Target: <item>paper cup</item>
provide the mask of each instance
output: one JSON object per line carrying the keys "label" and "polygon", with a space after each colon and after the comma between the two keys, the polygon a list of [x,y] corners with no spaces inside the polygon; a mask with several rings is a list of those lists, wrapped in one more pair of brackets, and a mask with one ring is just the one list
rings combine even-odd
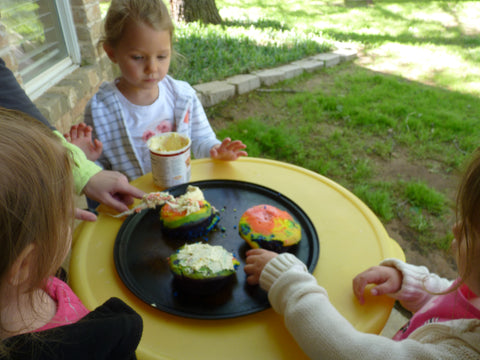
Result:
{"label": "paper cup", "polygon": [[167,188],[184,183],[189,182],[191,175],[191,155],[190,151],[191,145],[191,141],[189,137],[175,132],[167,132],[151,137],[147,143],[150,152],[153,180],[156,185],[161,188]]}

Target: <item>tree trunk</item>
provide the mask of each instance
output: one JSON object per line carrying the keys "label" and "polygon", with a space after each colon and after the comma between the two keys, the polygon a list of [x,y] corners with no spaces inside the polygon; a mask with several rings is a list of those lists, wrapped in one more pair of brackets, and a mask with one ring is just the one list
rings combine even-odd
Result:
{"label": "tree trunk", "polygon": [[170,0],[171,12],[173,19],[177,22],[188,22],[200,21],[211,24],[220,24],[222,21],[216,6],[215,0]]}

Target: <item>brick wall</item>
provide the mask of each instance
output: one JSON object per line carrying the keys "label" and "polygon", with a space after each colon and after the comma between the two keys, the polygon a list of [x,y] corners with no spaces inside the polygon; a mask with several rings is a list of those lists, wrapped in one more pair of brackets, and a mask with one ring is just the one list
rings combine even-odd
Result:
{"label": "brick wall", "polygon": [[[68,130],[72,124],[82,121],[84,108],[87,102],[93,95],[103,81],[113,79],[114,68],[102,49],[97,46],[102,29],[102,23],[99,0],[70,0],[72,10],[82,58],[82,65],[49,89],[34,101],[38,108],[59,131],[64,132]],[[8,67],[15,73],[18,68],[14,54],[10,52],[4,37],[0,36],[0,52]],[[0,35],[3,30],[0,26]]]}

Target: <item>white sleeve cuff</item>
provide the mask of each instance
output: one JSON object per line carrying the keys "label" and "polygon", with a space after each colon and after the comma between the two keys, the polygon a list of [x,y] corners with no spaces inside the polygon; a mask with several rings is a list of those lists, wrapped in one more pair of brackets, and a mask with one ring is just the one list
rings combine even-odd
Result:
{"label": "white sleeve cuff", "polygon": [[264,290],[269,291],[269,290],[278,277],[286,271],[294,266],[300,267],[300,270],[302,271],[308,272],[308,270],[304,263],[292,254],[288,253],[282,253],[267,263],[261,274],[260,279],[260,285]]}

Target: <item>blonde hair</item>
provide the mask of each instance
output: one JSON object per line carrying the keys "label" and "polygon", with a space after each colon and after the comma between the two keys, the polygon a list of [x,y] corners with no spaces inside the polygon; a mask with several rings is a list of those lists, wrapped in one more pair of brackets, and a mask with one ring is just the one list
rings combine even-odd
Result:
{"label": "blonde hair", "polygon": [[[456,202],[457,217],[461,238],[457,241],[465,241],[466,256],[464,269],[459,269],[459,274],[462,279],[466,279],[471,274],[476,254],[478,253],[480,245],[477,241],[480,241],[480,149],[477,149],[470,160],[459,185]],[[457,248],[460,246],[457,243]]]}
{"label": "blonde hair", "polygon": [[112,0],[105,18],[104,27],[104,34],[100,41],[109,45],[115,47],[121,39],[126,26],[129,21],[137,23],[144,23],[158,31],[168,31],[170,35],[170,47],[173,51],[173,42],[174,26],[167,8],[162,0]]}
{"label": "blonde hair", "polygon": [[70,234],[74,218],[74,188],[70,154],[53,131],[40,122],[19,111],[0,108],[0,181],[0,273],[0,291],[2,291],[12,265],[24,249],[30,244],[34,244],[35,258],[31,275],[26,284],[28,293],[32,294],[35,289],[43,288],[49,276],[53,275],[61,265],[68,251]]}

